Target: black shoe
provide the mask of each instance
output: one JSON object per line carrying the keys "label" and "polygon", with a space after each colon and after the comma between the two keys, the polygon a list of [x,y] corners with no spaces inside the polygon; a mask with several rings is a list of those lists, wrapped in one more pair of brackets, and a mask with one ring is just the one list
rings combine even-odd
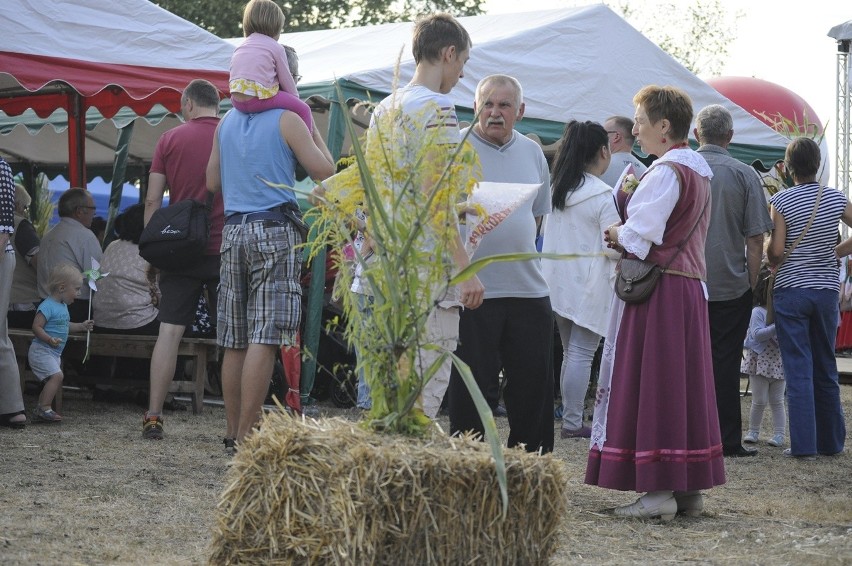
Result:
{"label": "black shoe", "polygon": [[757,449],[750,449],[740,446],[736,448],[731,450],[723,450],[723,455],[726,457],[747,457],[756,456],[758,453]]}

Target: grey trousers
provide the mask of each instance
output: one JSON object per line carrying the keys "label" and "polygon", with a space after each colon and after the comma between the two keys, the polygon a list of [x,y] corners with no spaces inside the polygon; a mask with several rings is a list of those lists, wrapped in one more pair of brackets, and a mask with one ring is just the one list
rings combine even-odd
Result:
{"label": "grey trousers", "polygon": [[9,304],[11,287],[16,260],[14,253],[5,253],[0,249],[0,315],[3,319],[0,323],[0,414],[16,413],[24,410],[18,365],[13,347],[8,335],[7,315]]}

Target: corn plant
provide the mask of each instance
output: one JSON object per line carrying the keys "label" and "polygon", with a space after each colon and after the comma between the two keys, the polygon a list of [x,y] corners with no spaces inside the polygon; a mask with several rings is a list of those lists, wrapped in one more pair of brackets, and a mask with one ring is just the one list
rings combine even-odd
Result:
{"label": "corn plant", "polygon": [[48,229],[55,210],[56,206],[51,200],[51,196],[47,176],[40,172],[36,178],[35,187],[35,194],[32,199],[36,202],[35,211],[35,215],[31,220],[36,231],[40,238],[44,236]]}
{"label": "corn plant", "polygon": [[[779,113],[772,115],[763,112],[756,113],[767,122],[777,132],[790,140],[800,137],[808,137],[820,144],[825,134],[825,130],[820,128],[816,123],[811,122],[808,118],[807,113],[803,114],[801,121],[794,115],[793,119],[786,118]],[[784,168],[783,163],[777,162],[769,172],[761,174],[762,185],[770,196],[795,184]],[[823,175],[824,168],[817,173],[817,179]]]}

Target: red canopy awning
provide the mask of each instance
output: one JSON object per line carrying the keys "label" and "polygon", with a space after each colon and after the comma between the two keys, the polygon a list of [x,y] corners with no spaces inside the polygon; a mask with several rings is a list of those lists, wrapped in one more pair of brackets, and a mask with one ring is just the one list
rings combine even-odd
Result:
{"label": "red canopy awning", "polygon": [[[43,119],[59,108],[68,112],[69,182],[84,187],[85,179],[85,110],[95,107],[106,117],[112,117],[124,106],[143,116],[157,103],[174,112],[179,112],[181,91],[192,79],[201,78],[211,81],[225,96],[227,92],[228,68],[233,45],[145,0],[123,0],[119,2],[104,2],[100,0],[20,0],[0,18],[0,36],[3,40],[0,50],[0,111],[14,117],[31,108]],[[7,153],[14,156],[14,148],[8,148]]]}

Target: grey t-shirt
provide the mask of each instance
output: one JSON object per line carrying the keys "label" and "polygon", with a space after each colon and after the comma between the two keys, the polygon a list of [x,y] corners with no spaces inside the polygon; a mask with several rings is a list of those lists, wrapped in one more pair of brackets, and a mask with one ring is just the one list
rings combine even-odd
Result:
{"label": "grey t-shirt", "polygon": [[622,173],[628,164],[633,164],[635,171],[635,175],[638,180],[647,169],[646,166],[639,161],[631,152],[618,152],[612,154],[610,165],[600,178],[604,182],[611,187],[615,188],[615,184]]}
{"label": "grey t-shirt", "polygon": [[724,148],[706,143],[697,151],[706,159],[714,174],[711,183],[711,212],[705,248],[705,256],[707,268],[707,286],[710,301],[720,301],[731,300],[742,296],[750,286],[746,260],[746,238],[772,230],[773,226],[768,210],[768,206],[758,174],[755,170],[732,157]]}
{"label": "grey t-shirt", "polygon": [[[480,159],[484,181],[526,183],[541,183],[540,188],[534,198],[525,202],[482,240],[472,259],[507,253],[526,252],[535,252],[536,225],[535,217],[551,213],[549,169],[540,145],[514,130],[512,140],[501,146],[488,142],[472,131],[468,139],[475,147]],[[485,299],[510,297],[527,298],[539,298],[549,296],[549,289],[541,271],[541,261],[536,259],[516,262],[499,262],[486,266],[477,274],[485,288]],[[464,129],[461,133],[465,135],[468,129]]]}

